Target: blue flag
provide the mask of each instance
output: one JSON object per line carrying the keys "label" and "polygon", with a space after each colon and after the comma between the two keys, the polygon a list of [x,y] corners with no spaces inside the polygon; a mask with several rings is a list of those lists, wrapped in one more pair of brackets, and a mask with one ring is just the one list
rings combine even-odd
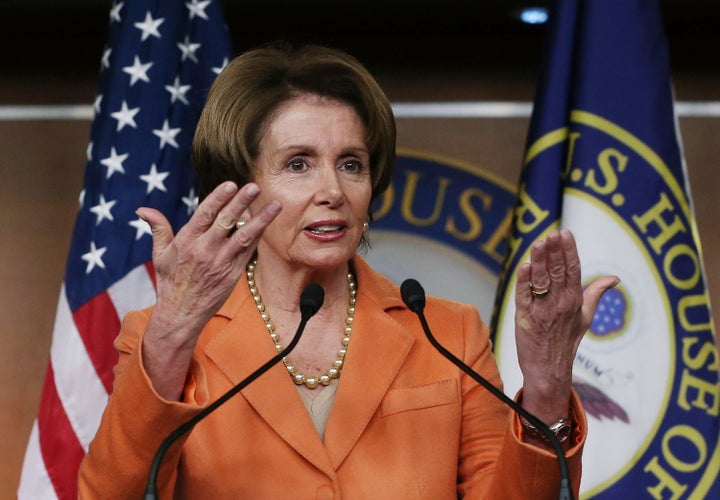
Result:
{"label": "blue flag", "polygon": [[668,51],[657,0],[559,0],[551,11],[546,58],[535,100],[504,273],[499,286],[493,323],[495,349],[508,393],[513,393],[523,384],[516,360],[513,330],[513,289],[518,265],[527,259],[530,245],[556,227],[571,228],[579,245],[584,284],[599,275],[617,274],[623,282],[604,296],[591,326],[579,348],[573,372],[574,385],[588,414],[589,434],[585,449],[581,494],[583,498],[636,499],[720,498],[719,394],[718,357],[690,195],[674,113]]}
{"label": "blue flag", "polygon": [[134,214],[141,205],[157,208],[166,215],[176,229],[186,222],[198,203],[189,153],[197,121],[209,87],[230,57],[231,43],[218,1],[197,0],[177,1],[115,0],[109,14],[108,40],[101,59],[100,72],[83,189],[58,306],[49,361],[39,409],[26,452],[18,494],[19,499],[77,498],[77,471],[97,427],[113,383],[113,367],[118,358],[113,343],[125,312],[148,306],[156,300],[151,262],[152,241],[149,226]]}

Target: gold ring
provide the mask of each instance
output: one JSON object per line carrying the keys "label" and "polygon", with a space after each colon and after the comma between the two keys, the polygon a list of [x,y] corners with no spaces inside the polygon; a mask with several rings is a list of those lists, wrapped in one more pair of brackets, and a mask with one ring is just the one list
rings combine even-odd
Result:
{"label": "gold ring", "polygon": [[532,283],[528,283],[532,294],[537,297],[542,297],[548,294],[550,290],[549,291],[549,286],[548,288],[540,289],[536,288]]}
{"label": "gold ring", "polygon": [[237,229],[241,229],[247,222],[247,221],[240,219],[242,220],[238,220],[235,224],[235,228]]}

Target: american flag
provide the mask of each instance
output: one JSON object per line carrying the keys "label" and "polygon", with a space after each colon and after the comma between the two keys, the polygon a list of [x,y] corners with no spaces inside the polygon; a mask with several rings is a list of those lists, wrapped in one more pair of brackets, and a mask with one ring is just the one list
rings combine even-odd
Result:
{"label": "american flag", "polygon": [[87,164],[78,214],[57,310],[49,361],[38,413],[26,451],[18,493],[20,499],[77,498],[77,474],[80,463],[96,431],[113,382],[113,368],[118,358],[113,343],[125,312],[152,304],[155,299],[154,279],[151,261],[151,235],[149,227],[134,214],[139,206],[151,206],[163,212],[177,230],[189,218],[198,203],[189,153],[196,123],[209,86],[228,61],[232,49],[220,2],[207,0],[168,1],[128,0],[114,2],[109,13],[109,39],[101,58],[99,91],[94,103],[95,113],[87,155]]}

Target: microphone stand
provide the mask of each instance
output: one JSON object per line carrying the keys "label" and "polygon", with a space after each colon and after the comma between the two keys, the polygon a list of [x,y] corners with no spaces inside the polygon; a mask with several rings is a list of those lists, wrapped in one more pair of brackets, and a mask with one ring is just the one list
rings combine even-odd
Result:
{"label": "microphone stand", "polygon": [[408,279],[401,284],[401,292],[403,300],[409,309],[418,316],[426,336],[430,342],[440,353],[473,379],[512,409],[521,415],[544,434],[552,445],[558,461],[560,472],[559,500],[573,500],[568,464],[562,446],[554,432],[541,420],[518,404],[442,346],[432,334],[424,314],[425,298],[425,293],[420,283],[413,279]]}
{"label": "microphone stand", "polygon": [[149,500],[157,499],[157,477],[161,463],[169,447],[180,437],[191,430],[200,421],[271,368],[291,352],[299,341],[307,322],[321,307],[324,297],[324,292],[320,285],[310,284],[304,290],[300,298],[301,320],[294,336],[287,347],[256,370],[251,374],[197,414],[179,426],[166,437],[157,450],[150,469],[144,499]]}

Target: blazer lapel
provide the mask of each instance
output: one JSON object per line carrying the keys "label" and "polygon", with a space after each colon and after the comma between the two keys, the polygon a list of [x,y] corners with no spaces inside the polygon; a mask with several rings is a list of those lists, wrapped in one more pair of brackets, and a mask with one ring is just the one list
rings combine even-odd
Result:
{"label": "blazer lapel", "polygon": [[[405,308],[400,298],[398,287],[374,271],[360,257],[353,259],[358,280],[358,292],[355,321],[346,361],[325,431],[324,444],[320,439],[309,415],[282,363],[278,364],[240,392],[275,432],[300,454],[319,469],[331,476],[355,445],[376,412],[412,347],[415,338],[386,312],[394,308]],[[204,352],[235,385],[277,354],[247,288],[247,281],[243,277],[231,296],[217,314],[231,319],[207,344]]]}
{"label": "blazer lapel", "polygon": [[346,359],[335,400],[325,430],[325,447],[334,467],[338,468],[354,446],[373,417],[406,358],[414,342],[414,336],[387,314],[387,310],[396,307],[405,307],[400,300],[396,286],[383,278],[378,282],[378,275],[371,271],[364,262],[356,259],[359,287],[354,325]]}
{"label": "blazer lapel", "polygon": [[[240,392],[272,429],[302,456],[329,475],[334,473],[323,444],[301,399],[282,362],[280,362]],[[207,345],[205,353],[234,384],[238,383],[277,354],[265,326],[247,289],[247,283],[243,280],[238,285],[233,295],[218,313],[232,319]]]}

